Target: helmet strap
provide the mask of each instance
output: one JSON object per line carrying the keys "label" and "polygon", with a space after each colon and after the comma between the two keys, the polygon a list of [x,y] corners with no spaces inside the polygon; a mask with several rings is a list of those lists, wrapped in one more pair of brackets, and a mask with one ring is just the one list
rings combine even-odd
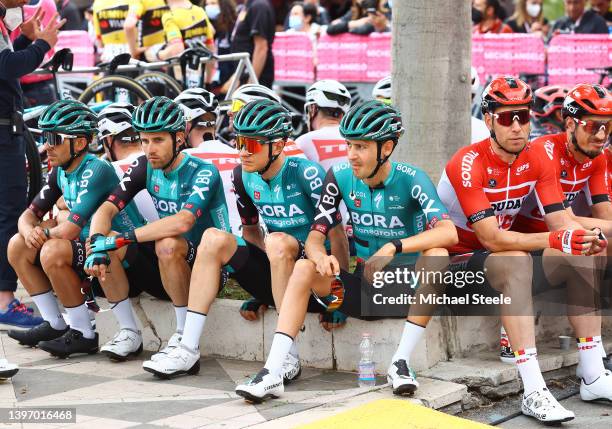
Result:
{"label": "helmet strap", "polygon": [[88,145],[85,146],[85,148],[77,152],[75,152],[74,148],[74,144],[72,140],[71,140],[69,144],[70,150],[70,156],[69,160],[59,166],[64,170],[65,170],[69,169],[73,162],[73,161],[79,157],[88,150]]}
{"label": "helmet strap", "polygon": [[280,153],[276,155],[273,155],[273,143],[269,143],[268,146],[269,150],[268,155],[268,161],[267,163],[263,169],[258,171],[259,174],[262,175],[266,173],[269,169],[273,163],[279,157]]}
{"label": "helmet strap", "polygon": [[579,146],[577,140],[576,135],[576,131],[572,131],[574,132],[571,132],[571,142],[574,149],[578,152],[585,156],[589,159],[593,159],[591,155],[590,155]]}
{"label": "helmet strap", "polygon": [[[391,154],[385,157],[382,157],[382,145],[386,142],[376,142],[377,146],[377,164],[373,171],[366,179],[370,179],[374,177],[378,172],[381,167],[387,162],[391,155]],[[394,141],[393,149],[391,153],[392,153],[396,146],[398,141]]]}
{"label": "helmet strap", "polygon": [[117,158],[114,152],[114,148],[113,150],[115,136],[112,136],[112,139],[110,144],[107,143],[106,137],[104,138],[103,143],[106,148],[107,148],[112,162],[118,161],[117,160]]}
{"label": "helmet strap", "polygon": [[172,138],[173,144],[173,153],[171,158],[168,163],[165,164],[161,169],[161,170],[165,170],[171,166],[178,156],[180,152],[180,148],[177,148],[177,146],[176,133],[172,132],[174,133],[170,133]]}

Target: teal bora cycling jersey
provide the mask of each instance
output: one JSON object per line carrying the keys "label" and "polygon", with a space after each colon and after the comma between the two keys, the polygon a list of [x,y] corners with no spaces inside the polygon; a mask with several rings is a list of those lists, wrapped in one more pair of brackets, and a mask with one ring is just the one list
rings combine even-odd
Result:
{"label": "teal bora cycling jersey", "polygon": [[[91,154],[87,154],[76,169],[68,174],[62,167],[53,168],[49,176],[47,183],[32,202],[29,208],[41,219],[53,206],[62,195],[70,212],[68,220],[82,228],[79,238],[84,241],[88,236],[91,218],[97,209],[101,205],[112,190],[119,184],[119,180],[111,164]],[[129,204],[121,208],[121,212],[113,219],[112,230],[118,232],[125,232],[143,225],[144,221],[134,204]]]}
{"label": "teal bora cycling jersey", "polygon": [[264,180],[259,173],[249,173],[242,170],[242,166],[238,165],[233,172],[233,183],[236,194],[238,211],[243,225],[253,225],[258,223],[260,214],[269,232],[284,232],[303,242],[305,241],[310,230],[314,216],[316,204],[318,203],[325,173],[320,165],[307,159],[292,157],[286,157],[281,170],[269,181]]}
{"label": "teal bora cycling jersey", "polygon": [[449,218],[448,212],[438,196],[435,187],[427,175],[421,170],[405,163],[391,163],[391,170],[385,182],[375,188],[371,188],[353,175],[351,167],[348,161],[334,165],[328,172],[323,185],[320,202],[311,229],[327,234],[331,228],[341,222],[339,208],[340,202],[344,201],[350,214],[356,248],[357,256],[366,259],[391,240],[413,236],[434,226],[437,221]]}
{"label": "teal bora cycling jersey", "polygon": [[219,172],[215,166],[191,155],[182,152],[183,159],[177,167],[167,174],[160,169],[153,169],[144,155],[138,158],[131,164],[119,184],[108,198],[117,208],[121,209],[143,189],[147,190],[151,196],[160,218],[171,216],[182,210],[187,210],[195,216],[196,222],[192,229],[182,236],[197,246],[201,239],[203,232],[210,227],[215,227],[226,231],[230,230],[228,214],[225,197]]}

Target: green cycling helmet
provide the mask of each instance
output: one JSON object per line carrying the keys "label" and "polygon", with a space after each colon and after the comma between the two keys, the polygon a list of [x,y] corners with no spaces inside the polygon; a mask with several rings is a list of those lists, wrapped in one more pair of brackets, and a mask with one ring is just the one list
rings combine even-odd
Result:
{"label": "green cycling helmet", "polygon": [[96,114],[83,103],[76,100],[59,100],[48,106],[43,112],[38,121],[38,127],[43,131],[48,131],[66,134],[85,135],[87,136],[92,135],[96,132],[98,119]]}
{"label": "green cycling helmet", "polygon": [[340,124],[340,132],[345,139],[382,142],[389,140],[396,142],[404,131],[400,112],[392,106],[377,100],[373,100],[355,106],[344,116]]}
{"label": "green cycling helmet", "polygon": [[233,122],[234,129],[237,134],[249,137],[262,137],[271,141],[281,139],[285,139],[289,137],[292,131],[291,115],[290,112],[278,103],[267,99],[262,99],[249,102],[235,115]]}
{"label": "green cycling helmet", "polygon": [[179,104],[164,96],[156,96],[147,100],[137,107],[132,117],[132,125],[135,130],[139,132],[166,132],[175,133],[179,131],[184,131],[186,127],[186,123],[183,111]]}

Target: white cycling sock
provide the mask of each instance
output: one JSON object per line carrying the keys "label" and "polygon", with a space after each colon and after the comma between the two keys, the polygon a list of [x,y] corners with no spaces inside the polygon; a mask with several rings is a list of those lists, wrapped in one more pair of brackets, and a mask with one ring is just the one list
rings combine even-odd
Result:
{"label": "white cycling sock", "polygon": [[426,329],[425,327],[406,321],[400,342],[396,351],[392,359],[392,363],[400,359],[404,359],[409,367],[410,356]]}
{"label": "white cycling sock", "polygon": [[[599,344],[599,348],[601,355],[602,358],[607,358],[607,355],[605,349],[603,345],[603,341],[601,339],[598,344]],[[599,338],[601,338],[600,336]]]}
{"label": "white cycling sock", "polygon": [[70,327],[81,332],[85,338],[92,339],[95,337],[95,333],[91,326],[91,323],[88,309],[85,303],[84,303],[76,307],[66,308],[69,317],[70,323]]}
{"label": "white cycling sock", "polygon": [[278,377],[282,375],[282,366],[286,357],[289,352],[294,341],[292,337],[282,332],[276,332],[274,336],[270,351],[264,367],[269,370],[270,374]]}
{"label": "white cycling sock", "polygon": [[48,322],[53,329],[62,330],[66,328],[67,326],[63,317],[59,309],[58,303],[52,291],[49,291],[44,293],[32,296],[33,300],[40,312],[44,320]]}
{"label": "white cycling sock", "polygon": [[515,356],[515,360],[524,388],[524,397],[535,391],[546,387],[546,385],[541,372],[537,358],[537,348],[530,348],[528,349],[522,349],[514,352]]}
{"label": "white cycling sock", "polygon": [[601,336],[594,336],[596,337],[577,338],[577,346],[579,353],[579,358],[582,374],[582,378],[586,384],[590,384],[603,374],[605,370],[602,360],[600,350]]}
{"label": "white cycling sock", "polygon": [[293,356],[297,358],[299,357],[299,352],[297,346],[297,342],[294,340],[292,343],[291,348],[289,351],[289,353]]}
{"label": "white cycling sock", "polygon": [[175,306],[174,307],[176,318],[176,332],[180,333],[182,334],[184,329],[187,312],[187,306],[183,306],[179,307]]}
{"label": "white cycling sock", "polygon": [[129,297],[126,297],[125,299],[119,302],[112,304],[111,308],[113,312],[119,323],[120,329],[129,329],[134,331],[138,331],[138,327],[136,322]]}
{"label": "white cycling sock", "polygon": [[186,319],[182,336],[181,343],[192,350],[199,350],[199,343],[205,323],[207,316],[206,314],[201,313],[190,310],[187,310]]}

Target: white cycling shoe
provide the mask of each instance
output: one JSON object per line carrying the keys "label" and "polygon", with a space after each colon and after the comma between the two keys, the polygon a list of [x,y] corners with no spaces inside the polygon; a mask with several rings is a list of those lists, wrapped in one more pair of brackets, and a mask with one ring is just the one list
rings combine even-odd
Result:
{"label": "white cycling shoe", "polygon": [[297,379],[301,374],[302,369],[301,364],[299,358],[294,356],[290,353],[288,353],[286,358],[282,365],[283,381],[286,385]]}
{"label": "white cycling shoe", "polygon": [[602,375],[590,384],[587,384],[581,379],[580,394],[581,399],[585,401],[612,401],[612,372],[606,369]]}
{"label": "white cycling shoe", "polygon": [[16,374],[19,370],[18,365],[10,363],[5,359],[0,359],[0,380],[4,380],[10,378]]}
{"label": "white cycling shoe", "polygon": [[542,422],[547,423],[556,423],[565,422],[574,419],[575,417],[574,413],[564,408],[554,397],[546,387],[531,393],[527,396],[523,395],[521,407],[521,411],[525,415],[533,417]]}
{"label": "white cycling shoe", "polygon": [[155,354],[151,356],[150,361],[157,361],[164,358],[174,349],[178,347],[181,341],[182,337],[182,333],[175,332],[170,338],[166,346]]}
{"label": "white cycling shoe", "polygon": [[400,359],[391,364],[387,373],[387,381],[392,384],[393,393],[396,395],[413,394],[418,389],[419,385],[418,380],[417,382],[415,372],[407,366],[406,360]]}
{"label": "white cycling shoe", "polygon": [[126,328],[125,328],[117,332],[113,338],[103,346],[101,347],[100,352],[106,355],[113,360],[123,361],[129,358],[129,357],[139,355],[143,349],[143,342],[141,332]]}
{"label": "white cycling shoe", "polygon": [[267,368],[262,368],[252,380],[245,384],[240,385],[236,387],[235,392],[238,396],[244,397],[246,401],[254,403],[260,403],[269,398],[276,398],[284,393],[283,377],[270,374]]}
{"label": "white cycling shoe", "polygon": [[200,369],[200,354],[199,350],[192,350],[184,345],[180,344],[161,357],[154,361],[150,360],[143,362],[143,369],[151,373],[160,378],[167,379],[183,374],[194,375],[198,373]]}

